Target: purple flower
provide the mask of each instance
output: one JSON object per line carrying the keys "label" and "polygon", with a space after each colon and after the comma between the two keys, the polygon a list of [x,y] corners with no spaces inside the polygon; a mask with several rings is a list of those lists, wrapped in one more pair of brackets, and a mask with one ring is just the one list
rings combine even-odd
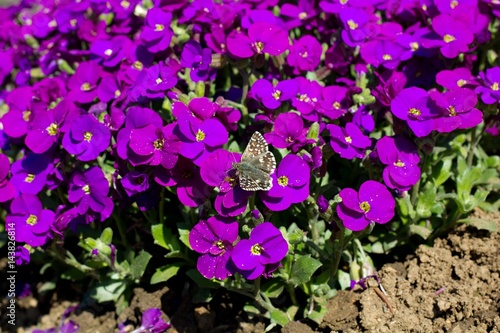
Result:
{"label": "purple flower", "polygon": [[350,100],[348,97],[348,89],[344,87],[338,86],[326,86],[322,91],[322,100],[320,101],[321,111],[322,114],[330,119],[334,120],[339,118],[346,113],[350,105]]}
{"label": "purple flower", "polygon": [[197,264],[197,268],[201,275],[208,279],[215,279],[223,280],[232,275],[232,271],[229,260],[233,249],[233,243],[238,239],[238,224],[234,218],[230,218],[217,216],[212,216],[206,220],[202,220],[197,224],[193,228],[189,234],[189,242],[193,250],[202,254],[198,259]]}
{"label": "purple flower", "polygon": [[50,234],[50,227],[54,221],[55,214],[52,211],[43,209],[42,204],[38,197],[32,194],[24,194],[15,198],[14,198],[10,206],[10,213],[5,217],[7,231],[11,230],[11,228],[15,228],[15,240],[18,242],[24,242],[33,247],[44,245],[51,237]]}
{"label": "purple flower", "polygon": [[406,76],[402,73],[397,71],[387,72],[387,71],[381,74],[380,76],[377,72],[373,72],[378,78],[380,82],[374,90],[372,90],[372,94],[377,98],[378,102],[384,106],[390,106],[391,102],[404,88],[406,84],[407,80]]}
{"label": "purple flower", "polygon": [[266,141],[270,144],[279,149],[287,148],[295,152],[307,143],[306,141],[306,137],[308,130],[304,126],[303,120],[297,113],[291,112],[286,112],[278,115],[275,121],[273,131],[269,133],[264,134]]}
{"label": "purple flower", "polygon": [[315,81],[311,81],[299,76],[294,80],[298,80],[298,91],[296,96],[292,100],[292,106],[296,108],[300,113],[303,118],[312,122],[320,120],[320,116],[318,111],[317,111],[321,97],[323,88],[319,83]]}
{"label": "purple flower", "polygon": [[221,148],[228,140],[228,132],[219,120],[212,118],[204,121],[200,121],[196,118],[192,116],[180,116],[177,125],[175,132],[182,143],[180,154],[188,158],[192,159],[195,164],[199,165],[214,151]]}
{"label": "purple flower", "polygon": [[439,72],[436,76],[436,82],[443,87],[451,90],[463,87],[467,85],[477,86],[477,80],[471,73],[469,69],[464,67],[460,67],[453,70],[443,70]]}
{"label": "purple flower", "polygon": [[389,188],[396,189],[401,192],[408,191],[411,187],[417,183],[420,178],[421,172],[418,166],[420,159],[416,146],[408,140],[403,137],[398,136],[394,137],[389,137],[385,136],[379,140],[376,145],[376,151],[382,164],[386,165],[383,171],[383,178],[385,183]]}
{"label": "purple flower", "polygon": [[265,22],[256,22],[249,27],[248,32],[248,36],[238,30],[234,30],[227,36],[227,50],[234,56],[240,58],[249,58],[256,54],[262,54],[266,53],[273,56],[278,56],[287,50],[289,46],[288,32],[275,25]]}
{"label": "purple flower", "polygon": [[101,102],[107,103],[120,97],[122,92],[122,89],[119,84],[115,75],[105,75],[98,86],[97,94]]}
{"label": "purple flower", "polygon": [[286,26],[289,30],[299,26],[303,25],[305,21],[310,20],[319,14],[319,10],[315,4],[315,3],[308,0],[298,0],[297,5],[289,3],[284,3],[280,8],[280,15],[292,18],[292,20],[286,22]]}
{"label": "purple flower", "polygon": [[16,189],[20,193],[38,194],[46,184],[48,175],[51,170],[52,166],[50,158],[47,155],[30,153],[25,156],[24,158],[13,163],[11,170],[12,174],[11,183]]}
{"label": "purple flower", "polygon": [[268,208],[274,211],[281,211],[289,208],[291,204],[303,202],[309,196],[310,172],[310,167],[303,159],[293,153],[285,156],[278,166],[275,172],[272,176],[273,186],[269,191],[261,193],[261,199]]}
{"label": "purple flower", "polygon": [[348,7],[340,11],[340,18],[344,26],[344,28],[341,33],[342,39],[347,45],[351,47],[355,47],[362,44],[364,40],[368,37],[370,33],[369,27],[370,16],[365,10],[351,7]]}
{"label": "purple flower", "polygon": [[162,62],[160,62],[146,70],[139,73],[136,83],[131,89],[132,99],[138,100],[142,97],[146,97],[154,99],[164,98],[166,92],[177,84],[177,80],[176,73],[174,68]]}
{"label": "purple flower", "polygon": [[72,203],[76,204],[78,214],[86,214],[89,210],[101,214],[101,219],[105,219],[111,215],[114,205],[112,200],[107,196],[109,191],[109,185],[108,181],[105,177],[103,171],[97,166],[93,166],[83,172],[76,172],[72,174],[70,181],[70,187],[68,193],[68,201]]}
{"label": "purple flower", "polygon": [[361,56],[367,63],[377,67],[381,65],[386,68],[392,70],[396,69],[401,61],[401,58],[403,54],[403,47],[395,42],[388,40],[375,40],[363,44],[361,48]]}
{"label": "purple flower", "polygon": [[172,132],[176,124],[170,124],[161,128],[162,127],[157,127],[153,123],[141,128],[132,129],[130,133],[130,140],[128,145],[135,155],[129,156],[132,166],[144,164],[155,166],[160,165],[166,169],[172,169],[175,165],[177,161],[179,152],[181,148],[181,143],[178,137]]}
{"label": "purple flower", "polygon": [[197,207],[205,202],[210,196],[213,190],[213,187],[206,184],[201,177],[200,172],[200,168],[197,166],[190,160],[181,156],[172,172],[172,177],[176,184],[176,192],[181,203],[189,207]]}
{"label": "purple flower", "polygon": [[10,168],[10,162],[7,156],[3,154],[0,154],[0,202],[4,202],[8,201],[13,198],[16,194],[16,189],[12,183],[8,179],[9,172]]}
{"label": "purple flower", "polygon": [[181,66],[190,69],[190,77],[193,82],[204,81],[209,78],[210,70],[210,66],[212,59],[212,51],[208,48],[203,49],[199,43],[193,40],[189,40],[184,46],[181,55]]}
{"label": "purple flower", "polygon": [[61,100],[54,108],[50,108],[43,112],[37,112],[30,123],[29,130],[25,138],[25,143],[33,152],[41,154],[50,149],[54,144],[58,142],[61,135],[67,131],[74,118],[78,116],[78,112],[74,104],[66,100]]}
{"label": "purple flower", "polygon": [[297,93],[298,88],[297,81],[293,79],[285,80],[280,82],[275,86],[265,79],[259,79],[253,84],[249,93],[250,96],[258,101],[262,102],[264,106],[272,110],[276,109],[280,106],[283,101],[289,100],[294,97]]}
{"label": "purple flower", "polygon": [[62,141],[63,146],[69,154],[73,154],[81,161],[90,161],[96,158],[109,146],[111,135],[109,128],[102,124],[93,116],[87,114],[74,119],[70,129],[65,134]]}
{"label": "purple flower", "polygon": [[233,163],[238,163],[241,159],[241,154],[235,153],[231,153],[225,150],[221,149],[216,151],[203,161],[200,167],[200,174],[205,183],[211,186],[218,187],[219,191],[214,204],[216,211],[223,216],[236,216],[243,213],[247,207],[248,199],[252,192],[243,190],[238,184],[236,175],[233,167]]}
{"label": "purple flower", "polygon": [[146,174],[135,171],[130,171],[121,179],[121,183],[124,189],[128,196],[131,196],[137,193],[145,191],[149,188],[149,184],[148,177]]}
{"label": "purple flower", "polygon": [[293,69],[294,74],[298,75],[303,71],[313,71],[317,68],[320,63],[323,50],[321,45],[318,40],[314,37],[309,35],[305,35],[299,39],[294,42],[290,49],[290,52],[287,58],[288,63]]}
{"label": "purple flower", "polygon": [[21,87],[13,90],[7,95],[6,103],[10,110],[2,118],[2,122],[4,126],[3,130],[9,137],[18,138],[24,136],[27,132],[29,122],[32,117],[31,105],[33,94],[32,87]]}
{"label": "purple flower", "polygon": [[482,112],[475,108],[478,98],[474,91],[466,88],[459,88],[443,93],[436,91],[430,93],[430,96],[437,106],[441,116],[436,119],[435,125],[438,132],[447,133],[457,129],[465,129],[474,127],[481,123],[483,117]]}
{"label": "purple flower", "polygon": [[375,121],[373,117],[370,113],[368,109],[364,105],[360,105],[360,107],[356,110],[352,119],[352,122],[361,129],[365,133],[371,133],[375,128]]}
{"label": "purple flower", "polygon": [[369,180],[360,185],[359,193],[350,188],[346,188],[340,191],[339,195],[343,201],[336,206],[337,213],[346,228],[353,231],[360,231],[364,229],[372,222],[382,224],[389,222],[393,217],[395,213],[395,201],[391,194],[384,185],[376,181]]}
{"label": "purple flower", "polygon": [[17,266],[19,266],[25,264],[29,264],[30,260],[30,252],[26,247],[22,246],[17,246],[16,248],[15,257],[15,261]]}
{"label": "purple flower", "polygon": [[97,95],[97,87],[102,75],[101,72],[101,67],[94,61],[89,61],[80,63],[74,74],[68,79],[68,88],[70,89],[69,98],[74,101],[81,103],[87,103],[92,102]]}
{"label": "purple flower", "polygon": [[169,47],[173,32],[170,26],[172,18],[172,14],[170,12],[166,12],[156,7],[154,7],[148,10],[145,20],[145,25],[140,37],[145,43],[146,46],[149,51],[154,53],[165,50]]}
{"label": "purple flower", "polygon": [[500,101],[500,67],[494,67],[486,70],[486,72],[480,72],[479,75],[481,79],[481,85],[475,89],[476,93],[481,95],[482,103],[488,104],[492,104],[496,102]]}
{"label": "purple flower", "polygon": [[267,266],[278,264],[285,257],[288,252],[288,244],[279,230],[271,222],[264,222],[253,229],[250,234],[250,238],[239,241],[234,248],[231,257],[232,261],[235,265],[241,275],[247,279],[252,280],[257,278],[264,274]]}
{"label": "purple flower", "polygon": [[358,158],[363,158],[365,155],[365,150],[372,145],[370,138],[362,133],[358,126],[351,122],[348,122],[344,128],[339,127],[338,125],[332,124],[327,125],[326,128],[330,131],[331,139],[330,143],[333,150],[343,158],[349,159]]}
{"label": "purple flower", "polygon": [[439,47],[443,56],[447,58],[455,58],[462,52],[466,52],[469,50],[468,46],[474,39],[473,33],[468,28],[468,26],[448,15],[442,14],[433,18],[432,23],[432,27],[435,33],[436,34],[430,34],[425,36],[422,45],[427,48]]}
{"label": "purple flower", "polygon": [[191,99],[188,105],[181,102],[174,102],[172,106],[172,114],[178,118],[184,116],[194,116],[200,120],[204,121],[212,118],[219,107],[216,103],[214,103],[204,96],[200,98],[195,98]]}
{"label": "purple flower", "polygon": [[434,110],[431,110],[430,99],[426,91],[417,87],[410,87],[412,88],[407,88],[400,92],[391,102],[391,111],[397,118],[407,121],[408,125],[418,138],[428,135],[434,128]]}
{"label": "purple flower", "polygon": [[129,41],[128,37],[122,36],[117,36],[107,40],[97,40],[93,42],[90,48],[91,60],[96,60],[100,62],[105,67],[115,67],[121,63],[125,56],[124,49]]}
{"label": "purple flower", "polygon": [[142,318],[141,325],[137,330],[133,332],[140,333],[161,333],[165,331],[172,326],[161,318],[162,313],[160,309],[156,308],[151,308],[144,311]]}

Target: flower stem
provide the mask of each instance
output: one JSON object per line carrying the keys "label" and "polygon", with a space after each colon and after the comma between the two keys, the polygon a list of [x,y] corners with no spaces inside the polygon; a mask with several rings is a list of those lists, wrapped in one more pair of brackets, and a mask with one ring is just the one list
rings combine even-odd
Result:
{"label": "flower stem", "polygon": [[114,211],[112,215],[115,222],[123,244],[127,249],[128,247],[128,243],[126,235],[124,228],[122,224],[122,221],[119,215],[115,212]]}

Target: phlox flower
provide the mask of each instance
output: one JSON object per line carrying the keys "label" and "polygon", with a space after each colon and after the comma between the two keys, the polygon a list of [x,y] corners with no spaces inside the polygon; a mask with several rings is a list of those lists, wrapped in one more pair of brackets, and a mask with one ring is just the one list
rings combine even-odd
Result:
{"label": "phlox flower", "polygon": [[240,240],[235,246],[232,252],[231,257],[232,261],[241,275],[247,279],[252,280],[257,278],[266,273],[267,266],[275,266],[284,258],[288,252],[288,244],[279,230],[270,222],[265,222],[258,225],[251,231],[249,239]]}
{"label": "phlox flower", "polygon": [[343,201],[337,205],[336,210],[339,217],[347,229],[354,231],[360,231],[364,229],[371,223],[376,223],[383,224],[389,222],[393,217],[395,213],[395,201],[391,194],[384,185],[376,181],[368,180],[360,186],[359,192],[350,188],[346,188],[340,191],[339,195]]}
{"label": "phlox flower", "polygon": [[273,131],[264,134],[266,141],[270,144],[279,149],[287,148],[295,152],[307,143],[306,135],[307,136],[308,129],[304,127],[303,119],[296,113],[292,112],[287,112],[285,113],[280,113],[276,118],[274,124]]}
{"label": "phlox flower", "polygon": [[166,12],[156,6],[148,10],[145,20],[145,25],[141,34],[141,38],[149,51],[155,53],[167,49],[170,45],[171,38],[173,37],[173,32],[170,26],[172,18],[172,14],[170,12]]}
{"label": "phlox flower", "polygon": [[434,34],[429,34],[425,36],[422,44],[424,47],[429,48],[439,47],[442,55],[447,58],[455,58],[462,52],[466,52],[469,50],[468,45],[473,42],[474,38],[473,34],[466,25],[449,15],[442,14],[433,18],[432,23],[432,29],[434,30]]}
{"label": "phlox flower", "polygon": [[287,58],[287,62],[293,69],[294,74],[298,75],[303,71],[313,71],[317,68],[320,63],[323,50],[321,45],[318,40],[314,37],[309,35],[304,35],[294,42],[290,48],[290,52]]}
{"label": "phlox flower", "polygon": [[193,250],[202,254],[198,259],[197,264],[197,268],[201,275],[208,279],[215,279],[223,280],[232,274],[234,270],[231,266],[230,258],[233,250],[233,245],[238,237],[238,222],[233,218],[217,216],[212,216],[206,220],[202,220],[192,228],[189,234],[189,242]]}
{"label": "phlox flower", "polygon": [[110,129],[101,123],[93,116],[89,114],[85,114],[73,119],[70,129],[65,134],[61,143],[68,153],[75,155],[80,161],[90,161],[98,157],[109,145],[111,137]]}
{"label": "phlox flower", "polygon": [[13,163],[11,168],[12,176],[10,182],[16,189],[20,193],[38,194],[46,184],[48,175],[53,167],[51,160],[47,155],[30,153],[23,158]]}
{"label": "phlox flower", "polygon": [[475,89],[476,93],[481,95],[481,100],[486,104],[492,104],[496,102],[500,101],[500,67],[496,66],[488,69],[484,72],[479,72],[480,81],[481,85]]}
{"label": "phlox flower", "polygon": [[331,137],[330,144],[334,151],[339,154],[343,158],[349,159],[358,158],[363,158],[365,155],[365,150],[372,145],[370,138],[362,133],[358,126],[351,122],[348,122],[344,128],[334,124],[327,125],[326,128],[330,131]]}
{"label": "phlox flower", "polygon": [[401,136],[391,137],[385,136],[376,142],[376,152],[381,163],[387,166],[383,169],[383,175],[384,183],[390,188],[395,189],[401,192],[408,191],[411,187],[417,183],[420,178],[421,172],[418,166],[420,159],[416,146],[408,140]]}
{"label": "phlox flower", "polygon": [[463,67],[459,67],[452,70],[443,70],[439,72],[436,76],[436,82],[443,87],[447,89],[451,90],[468,86],[477,86],[477,80],[472,74],[468,68]]}
{"label": "phlox flower", "polygon": [[97,87],[102,75],[102,70],[96,61],[89,61],[80,63],[74,74],[68,79],[69,97],[72,101],[80,103],[87,103],[92,102],[97,95]]}
{"label": "phlox flower", "polygon": [[181,55],[181,66],[190,69],[190,77],[193,82],[204,81],[208,79],[211,72],[210,70],[210,66],[212,59],[212,51],[208,48],[203,49],[199,43],[193,40],[189,40],[184,46]]}
{"label": "phlox flower", "polygon": [[272,110],[276,109],[280,106],[283,101],[287,101],[296,96],[298,88],[297,81],[292,79],[288,80],[284,80],[280,82],[275,86],[266,79],[258,79],[252,86],[248,95],[260,102],[266,107]]}
{"label": "phlox flower", "polygon": [[275,172],[272,176],[273,186],[269,191],[263,192],[260,195],[262,200],[267,207],[274,211],[281,211],[289,208],[292,204],[304,201],[309,196],[310,172],[310,167],[303,159],[293,153],[285,156],[278,166]]}
{"label": "phlox flower", "polygon": [[44,245],[51,237],[50,232],[50,226],[53,225],[55,213],[49,210],[43,209],[42,203],[38,197],[32,194],[23,194],[13,199],[10,206],[10,212],[5,218],[7,232],[11,227],[13,225],[15,229],[15,238],[17,242],[24,242],[33,247]]}

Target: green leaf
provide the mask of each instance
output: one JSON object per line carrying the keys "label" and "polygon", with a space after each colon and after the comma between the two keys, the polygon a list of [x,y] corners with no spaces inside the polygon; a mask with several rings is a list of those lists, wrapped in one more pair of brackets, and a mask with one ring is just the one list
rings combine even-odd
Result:
{"label": "green leaf", "polygon": [[144,273],[148,263],[152,257],[153,256],[144,250],[140,252],[140,254],[136,257],[135,257],[131,264],[130,270],[131,274],[134,279],[140,279]]}
{"label": "green leaf", "polygon": [[113,233],[112,229],[108,227],[104,229],[100,237],[100,240],[107,245],[111,244],[112,243]]}
{"label": "green leaf", "polygon": [[286,313],[280,310],[276,309],[271,311],[271,321],[281,326],[285,326],[290,321]]}
{"label": "green leaf", "polygon": [[262,292],[270,298],[276,298],[281,295],[284,289],[284,284],[281,282],[274,280],[270,280],[262,285],[261,288],[261,292]]}
{"label": "green leaf", "polygon": [[291,273],[289,281],[291,283],[296,287],[301,284],[310,281],[312,276],[317,269],[322,265],[321,262],[309,256],[301,256],[294,262],[292,266]]}
{"label": "green leaf", "polygon": [[180,263],[175,263],[163,266],[158,268],[151,278],[150,283],[154,284],[167,281],[171,278],[176,275],[179,270],[183,265],[183,263],[178,262]]}
{"label": "green leaf", "polygon": [[487,230],[491,232],[497,232],[497,227],[494,221],[482,218],[466,218],[468,219],[463,219],[458,221],[459,223],[463,223],[469,225],[470,225],[480,230]]}
{"label": "green leaf", "polygon": [[350,286],[351,279],[350,278],[350,274],[344,271],[339,269],[337,272],[339,285],[340,285],[341,289],[344,290],[348,289]]}
{"label": "green leaf", "polygon": [[53,290],[55,289],[57,284],[56,285],[55,281],[46,281],[48,282],[44,282],[38,289],[39,294],[40,293]]}
{"label": "green leaf", "polygon": [[433,168],[432,175],[434,182],[435,186],[438,187],[443,184],[446,180],[448,180],[451,175],[452,158],[450,157],[451,158],[446,158],[442,160]]}
{"label": "green leaf", "polygon": [[431,211],[435,203],[436,193],[436,188],[432,182],[427,182],[418,197],[416,211],[418,215],[422,218],[426,218],[432,215]]}
{"label": "green leaf", "polygon": [[188,248],[192,250],[191,246],[189,242],[189,234],[191,229],[190,229],[186,223],[177,223],[177,225],[179,233],[179,238],[181,242],[185,244]]}
{"label": "green leaf", "polygon": [[173,251],[180,251],[180,245],[177,236],[172,233],[172,229],[167,227],[163,224],[156,224],[152,226],[152,234],[154,239],[154,243],[168,250]]}
{"label": "green leaf", "polygon": [[325,300],[321,298],[314,298],[314,302],[315,301],[313,310],[310,313],[308,309],[306,309],[304,315],[305,316],[310,319],[319,324],[321,324],[325,315],[327,314],[326,300]]}
{"label": "green leaf", "polygon": [[423,226],[417,225],[410,225],[409,230],[411,234],[415,234],[423,238],[424,240],[427,239],[430,235],[432,231],[427,228]]}
{"label": "green leaf", "polygon": [[126,280],[118,280],[110,279],[100,283],[96,285],[94,289],[90,291],[90,296],[96,300],[101,303],[109,301],[117,301],[120,296],[125,290],[127,286]]}
{"label": "green leaf", "polygon": [[192,279],[200,288],[219,288],[221,285],[211,280],[207,279],[201,275],[197,269],[191,269],[186,272],[186,275]]}

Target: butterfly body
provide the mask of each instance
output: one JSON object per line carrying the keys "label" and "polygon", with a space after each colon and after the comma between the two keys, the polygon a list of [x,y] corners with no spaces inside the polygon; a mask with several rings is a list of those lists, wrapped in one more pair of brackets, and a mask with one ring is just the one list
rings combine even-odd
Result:
{"label": "butterfly body", "polygon": [[271,189],[273,183],[271,176],[276,167],[276,161],[274,156],[268,149],[268,145],[261,133],[255,132],[252,136],[248,144],[241,157],[241,161],[238,163],[233,163],[233,167],[236,171],[236,175],[238,178],[240,187],[246,191],[259,191],[257,190],[267,191]]}

